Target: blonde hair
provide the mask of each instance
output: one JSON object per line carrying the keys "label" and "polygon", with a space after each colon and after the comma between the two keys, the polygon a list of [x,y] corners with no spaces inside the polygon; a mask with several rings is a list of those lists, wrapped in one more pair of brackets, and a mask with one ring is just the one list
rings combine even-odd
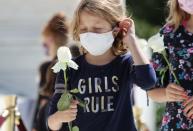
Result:
{"label": "blonde hair", "polygon": [[174,26],[175,31],[180,25],[183,21],[184,20],[188,19],[190,18],[190,14],[187,13],[181,9],[179,4],[178,0],[168,0],[169,13],[169,17],[168,15],[166,22],[167,20],[167,24]]}
{"label": "blonde hair", "polygon": [[[76,41],[80,41],[79,35],[80,33],[79,24],[80,26],[80,15],[82,11],[86,11],[95,15],[99,16],[109,22],[112,26],[113,27],[125,17],[125,10],[124,10],[121,2],[119,1],[121,0],[82,0],[78,6],[75,12],[74,17],[72,23],[72,35],[74,40]],[[119,45],[117,46],[113,46],[112,49],[114,54],[117,55],[118,55],[126,53],[127,49],[124,46],[121,40],[115,45]]]}

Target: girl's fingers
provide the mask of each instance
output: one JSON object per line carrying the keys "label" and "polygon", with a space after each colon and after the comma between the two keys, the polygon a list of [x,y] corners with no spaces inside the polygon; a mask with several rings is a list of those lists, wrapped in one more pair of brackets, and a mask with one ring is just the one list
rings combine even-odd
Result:
{"label": "girl's fingers", "polygon": [[77,104],[81,103],[77,100],[72,101],[76,104]]}
{"label": "girl's fingers", "polygon": [[186,105],[183,111],[186,115],[187,114],[189,110],[190,111],[192,109],[193,105],[192,103],[190,103]]}
{"label": "girl's fingers", "polygon": [[182,87],[175,84],[170,84],[169,86],[172,88],[177,89],[175,90],[183,91],[184,93],[184,89]]}
{"label": "girl's fingers", "polygon": [[79,104],[79,101],[77,100],[72,100],[72,104]]}
{"label": "girl's fingers", "polygon": [[170,95],[169,97],[169,101],[171,102],[175,102],[182,101],[180,102],[184,101],[184,98],[179,97],[181,96],[174,95]]}
{"label": "girl's fingers", "polygon": [[168,90],[167,93],[167,97],[168,95],[169,101],[173,100],[171,101],[183,101],[187,99],[186,96],[181,95],[180,93],[178,94],[174,92]]}
{"label": "girl's fingers", "polygon": [[193,97],[190,98],[183,103],[183,106],[185,106],[190,103],[192,103],[193,99]]}
{"label": "girl's fingers", "polygon": [[72,100],[70,107],[70,108],[74,109],[72,108],[77,108],[77,106],[79,103],[80,102],[76,100]]}
{"label": "girl's fingers", "polygon": [[166,91],[168,91],[168,93],[172,94],[183,97],[184,101],[185,100],[188,98],[187,94],[183,91],[179,91],[179,90],[172,88],[170,88]]}
{"label": "girl's fingers", "polygon": [[186,112],[186,117],[191,118],[193,114],[193,109],[191,109],[187,114]]}
{"label": "girl's fingers", "polygon": [[77,114],[71,114],[70,116],[74,118],[76,118]]}
{"label": "girl's fingers", "polygon": [[79,111],[76,109],[70,109],[70,112],[73,113],[77,113]]}
{"label": "girl's fingers", "polygon": [[77,104],[71,104],[70,107],[72,109],[76,109],[77,108]]}
{"label": "girl's fingers", "polygon": [[[177,100],[175,98],[171,97],[170,96],[168,102],[175,102]],[[178,99],[178,101],[179,101],[179,100]]]}
{"label": "girl's fingers", "polygon": [[123,20],[119,23],[119,27],[122,28],[127,28],[127,29],[133,25],[133,21],[129,18],[127,18]]}

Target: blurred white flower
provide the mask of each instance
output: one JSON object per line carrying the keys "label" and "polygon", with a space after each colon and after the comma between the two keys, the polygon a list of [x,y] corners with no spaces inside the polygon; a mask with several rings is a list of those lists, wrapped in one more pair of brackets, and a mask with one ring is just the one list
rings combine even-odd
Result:
{"label": "blurred white flower", "polygon": [[164,45],[163,36],[160,35],[160,33],[157,33],[157,34],[153,36],[148,40],[148,44],[151,49],[152,47],[153,52],[162,53],[162,50],[163,52],[166,47]]}
{"label": "blurred white flower", "polygon": [[[162,54],[162,55],[166,62],[169,69],[174,77],[176,84],[180,85],[180,84],[179,80],[178,80],[173,68],[171,63],[169,62],[168,57],[165,50],[166,47],[164,45],[164,38],[163,34],[161,37],[160,33],[157,33],[157,34],[151,37],[148,41],[148,43],[149,47],[153,49],[153,52],[156,52]],[[164,74],[163,79],[165,76]]]}
{"label": "blurred white flower", "polygon": [[138,42],[140,47],[145,55],[150,59],[151,59],[152,52],[149,46],[148,45],[147,40],[143,39],[140,39],[139,37]]}
{"label": "blurred white flower", "polygon": [[69,48],[64,46],[63,46],[59,48],[57,52],[58,61],[52,68],[55,74],[56,73],[57,73],[61,70],[65,71],[67,68],[68,67],[70,67],[76,70],[78,69],[78,65],[73,61],[71,60],[72,58],[72,56]]}

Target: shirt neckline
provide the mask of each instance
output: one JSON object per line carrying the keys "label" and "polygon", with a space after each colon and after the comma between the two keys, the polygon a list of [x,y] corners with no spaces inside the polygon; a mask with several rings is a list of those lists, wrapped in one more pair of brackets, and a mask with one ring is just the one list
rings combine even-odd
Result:
{"label": "shirt neckline", "polygon": [[102,65],[96,65],[89,63],[86,59],[84,54],[83,57],[83,61],[86,65],[87,66],[91,68],[95,68],[96,70],[96,68],[101,69],[112,67],[116,62],[117,64],[118,59],[119,61],[120,56],[116,56],[112,61],[106,64]]}

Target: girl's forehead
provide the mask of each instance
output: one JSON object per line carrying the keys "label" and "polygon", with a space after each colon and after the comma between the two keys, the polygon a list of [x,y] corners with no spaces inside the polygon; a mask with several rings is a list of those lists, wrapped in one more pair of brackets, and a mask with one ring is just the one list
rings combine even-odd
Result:
{"label": "girl's forehead", "polygon": [[103,18],[103,17],[93,13],[85,11],[83,11],[81,12],[79,18],[80,16],[80,25],[84,25],[88,23],[88,24],[91,23],[96,25],[101,24],[105,24],[103,23],[109,24],[107,20]]}

